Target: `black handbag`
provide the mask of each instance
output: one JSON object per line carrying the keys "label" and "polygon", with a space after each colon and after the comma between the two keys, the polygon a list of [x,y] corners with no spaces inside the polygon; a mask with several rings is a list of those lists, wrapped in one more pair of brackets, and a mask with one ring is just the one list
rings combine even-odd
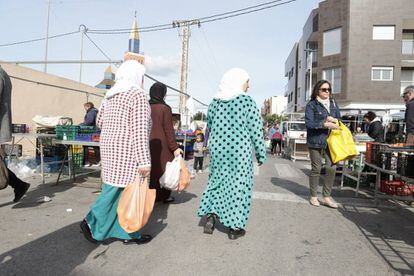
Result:
{"label": "black handbag", "polygon": [[0,147],[0,190],[4,189],[8,186],[9,182],[9,175],[8,170],[4,161],[4,153],[2,149]]}

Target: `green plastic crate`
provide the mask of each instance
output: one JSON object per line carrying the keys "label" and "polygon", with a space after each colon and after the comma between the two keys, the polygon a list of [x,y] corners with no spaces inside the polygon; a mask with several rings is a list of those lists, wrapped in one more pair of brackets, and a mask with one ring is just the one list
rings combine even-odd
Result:
{"label": "green plastic crate", "polygon": [[79,134],[92,134],[96,132],[96,127],[94,126],[79,126]]}
{"label": "green plastic crate", "polygon": [[73,163],[75,168],[79,168],[83,167],[83,153],[74,153],[72,156]]}
{"label": "green plastic crate", "polygon": [[66,140],[75,140],[77,132],[78,134],[79,132],[79,126],[69,126],[57,125],[56,128],[56,138],[60,140],[63,140],[66,135]]}

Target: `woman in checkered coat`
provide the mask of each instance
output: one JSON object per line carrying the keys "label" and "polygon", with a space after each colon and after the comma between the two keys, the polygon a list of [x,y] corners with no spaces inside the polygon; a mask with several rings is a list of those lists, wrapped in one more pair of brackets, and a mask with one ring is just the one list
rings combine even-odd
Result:
{"label": "woman in checkered coat", "polygon": [[150,173],[151,164],[149,148],[149,137],[151,126],[151,113],[148,101],[141,87],[146,68],[136,61],[130,60],[123,63],[117,71],[114,87],[108,91],[99,111],[97,119],[97,125],[101,130],[100,142],[103,179],[102,192],[81,224],[82,231],[86,239],[94,243],[111,240],[122,240],[125,244],[132,243],[142,244],[151,241],[151,236],[138,233],[126,233],[118,223],[117,208],[120,197],[124,188],[135,180],[140,175],[147,177]]}

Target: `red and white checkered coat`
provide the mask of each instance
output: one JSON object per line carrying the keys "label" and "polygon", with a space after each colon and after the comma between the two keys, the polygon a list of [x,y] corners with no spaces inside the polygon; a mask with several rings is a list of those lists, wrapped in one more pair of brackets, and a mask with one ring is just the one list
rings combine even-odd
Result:
{"label": "red and white checkered coat", "polygon": [[151,166],[149,146],[149,138],[151,127],[151,110],[147,98],[142,90],[132,89],[129,91],[121,93],[103,101],[97,117],[97,125],[101,130],[100,142],[101,156],[101,162],[103,174],[103,182],[106,184],[119,187],[124,187],[128,184],[134,181],[138,173],[138,168],[143,167]]}

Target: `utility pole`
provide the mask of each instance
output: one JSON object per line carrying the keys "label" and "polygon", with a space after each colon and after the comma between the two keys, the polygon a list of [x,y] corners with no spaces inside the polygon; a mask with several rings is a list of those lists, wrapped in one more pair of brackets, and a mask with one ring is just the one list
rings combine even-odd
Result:
{"label": "utility pole", "polygon": [[46,35],[45,53],[45,57],[44,72],[47,72],[47,65],[48,47],[49,31],[49,27],[50,9],[50,5],[51,1],[49,0],[48,1],[47,17],[46,28]]}
{"label": "utility pole", "polygon": [[87,29],[85,25],[83,25],[83,24],[79,26],[79,30],[81,31],[81,38],[80,55],[80,66],[79,79],[79,83],[83,82],[82,81],[82,74],[83,56],[84,38],[84,33],[85,33]]}
{"label": "utility pole", "polygon": [[[191,31],[190,26],[195,25],[200,26],[200,20],[177,20],[172,22],[173,26],[180,29],[180,37],[182,37],[182,53],[181,68],[180,91],[187,93],[187,88],[188,66],[188,57],[189,43],[189,39],[191,35]],[[185,112],[186,100],[186,95],[180,94],[179,108],[179,112],[182,116]]]}

